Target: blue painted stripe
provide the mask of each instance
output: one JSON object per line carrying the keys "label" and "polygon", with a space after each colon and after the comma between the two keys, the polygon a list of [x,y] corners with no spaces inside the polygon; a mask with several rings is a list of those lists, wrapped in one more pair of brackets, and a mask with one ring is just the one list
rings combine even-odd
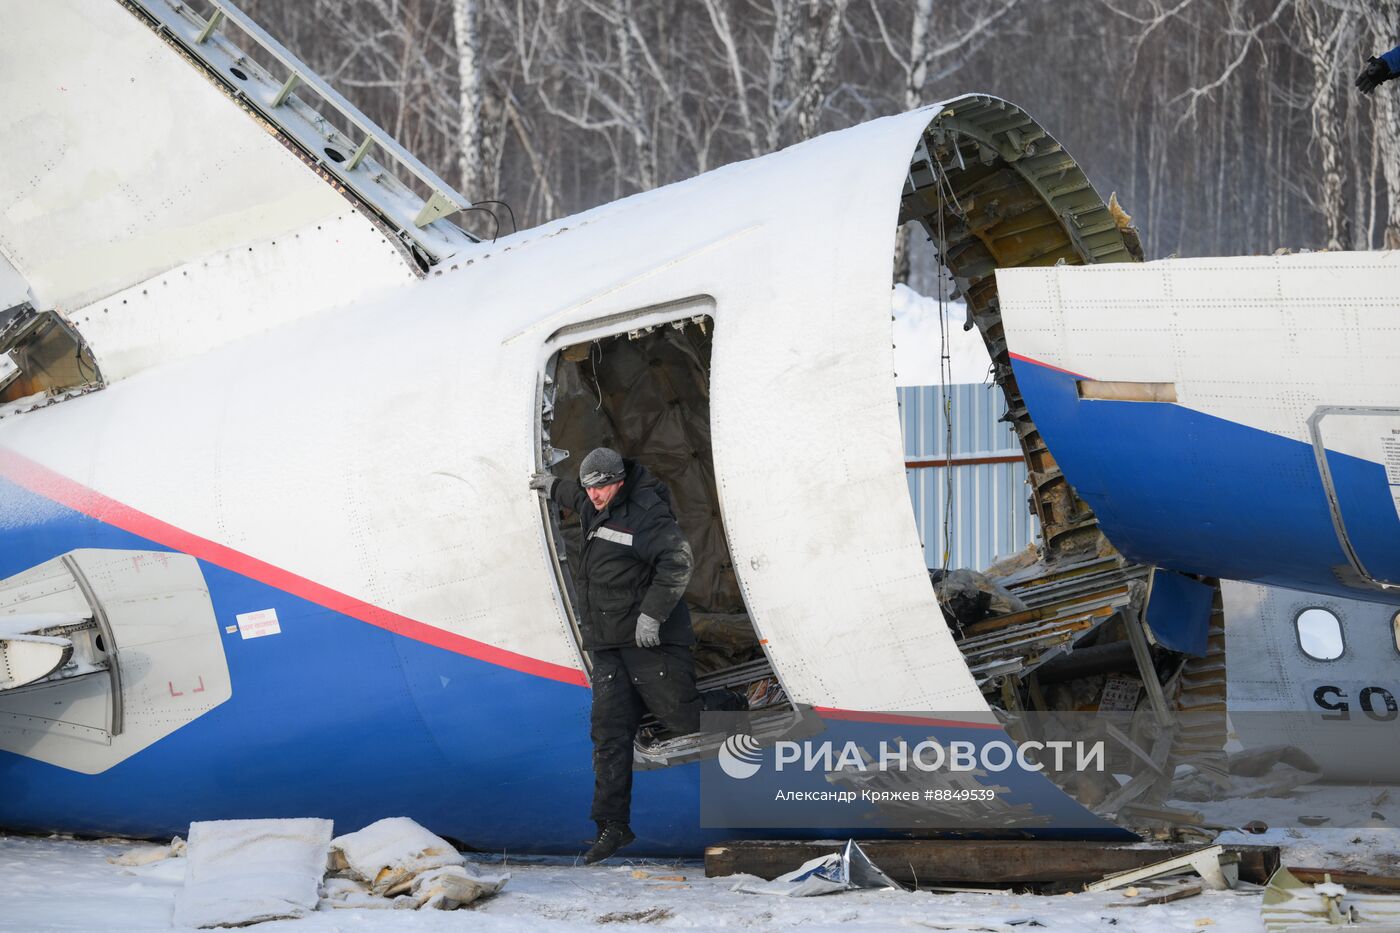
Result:
{"label": "blue painted stripe", "polygon": [[[1033,420],[1070,483],[1093,509],[1110,541],[1129,558],[1182,571],[1317,591],[1352,598],[1387,599],[1386,595],[1358,583],[1338,540],[1312,446],[1175,404],[1079,399],[1075,375],[1022,358],[1013,358],[1013,369]],[[1370,461],[1329,451],[1328,460],[1345,513],[1347,532],[1365,549],[1363,560],[1374,574],[1400,574],[1400,520],[1390,499],[1383,467]]]}
{"label": "blue painted stripe", "polygon": [[[447,650],[347,615],[201,559],[232,681],[231,699],[103,773],[87,775],[0,750],[0,826],[22,830],[161,837],[185,832],[193,820],[317,816],[334,820],[338,833],[351,831],[386,816],[406,815],[439,833],[484,850],[576,854],[593,828],[587,817],[593,789],[587,689]],[[696,855],[708,844],[740,837],[803,838],[872,835],[868,830],[812,826],[805,830],[704,829],[700,819],[700,766],[694,763],[635,775],[633,813],[637,854]],[[172,549],[46,499],[0,478],[0,577],[7,577],[79,547],[157,550]],[[1040,834],[1053,837],[1126,835],[1078,806],[1047,780],[1027,783],[1023,802],[1049,816]],[[223,630],[243,611],[276,608],[282,633],[248,640]],[[138,673],[125,686],[139,687]]]}
{"label": "blue painted stripe", "polygon": [[[389,815],[406,815],[481,848],[573,852],[593,828],[587,817],[592,784],[586,689],[531,675],[393,634],[201,560],[234,686],[230,700],[102,774],[86,775],[0,751],[0,825],[25,830],[161,836],[185,832],[193,819],[318,816],[334,819],[341,832]],[[0,576],[9,576],[78,547],[169,550],[158,544],[52,503],[0,479]],[[636,816],[647,849],[689,853],[719,834],[698,831],[697,767],[637,775]],[[280,635],[247,640],[222,630],[240,612],[275,607],[283,628]]]}

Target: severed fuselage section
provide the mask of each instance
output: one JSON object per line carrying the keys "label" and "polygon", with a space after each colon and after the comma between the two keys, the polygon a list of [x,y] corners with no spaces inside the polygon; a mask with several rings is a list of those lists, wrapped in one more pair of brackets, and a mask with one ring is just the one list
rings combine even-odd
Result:
{"label": "severed fuselage section", "polygon": [[[1161,799],[1168,791],[1173,766],[1186,763],[1217,770],[1224,756],[1226,698],[1224,618],[1217,580],[1158,569],[1126,559],[1106,538],[1092,509],[1067,481],[1020,393],[1001,317],[995,270],[1016,267],[1136,262],[1143,258],[1136,231],[1116,203],[1104,203],[1069,154],[1042,128],[1015,107],[991,98],[970,98],[944,109],[926,130],[914,157],[901,201],[900,219],[930,240],[968,309],[967,327],[980,330],[992,359],[994,378],[1005,396],[1006,412],[1026,458],[1031,506],[1042,530],[1040,543],[973,576],[950,576],[937,584],[959,646],[990,705],[1007,713],[1069,711],[1131,714],[1132,734],[1116,744],[1137,777],[1124,786],[1077,777],[1069,783],[1081,802],[1126,819],[1133,805]],[[966,595],[980,589],[997,598],[978,601]]]}
{"label": "severed fuselage section", "polygon": [[[98,37],[114,47],[103,68],[159,76],[160,93],[122,97],[131,81],[85,82],[86,92],[46,102],[42,85],[0,88],[9,114],[52,109],[82,151],[111,143],[110,118],[179,112],[112,158],[111,211],[83,202],[0,222],[0,244],[27,287],[0,327],[0,512],[0,782],[19,789],[0,802],[0,824],[26,829],[170,834],[192,819],[325,814],[346,830],[407,809],[438,832],[483,848],[570,852],[589,830],[589,669],[571,613],[577,527],[526,488],[533,470],[572,471],[590,446],[613,444],[668,483],[699,568],[686,595],[698,625],[701,685],[745,694],[748,734],[765,756],[778,738],[861,731],[893,714],[905,735],[1005,739],[1036,714],[1103,712],[1115,725],[1109,773],[1016,783],[985,772],[940,779],[937,831],[1105,833],[1161,793],[1177,764],[1216,761],[1225,735],[1223,615],[1215,581],[1126,560],[1061,473],[1020,394],[999,318],[996,267],[1134,261],[1137,239],[1047,133],[1014,105],[979,94],[870,124],[489,243],[475,243],[442,216],[461,199],[384,182],[361,137],[307,137],[309,104],[264,70],[239,67],[232,41],[182,5],[152,2],[104,6],[85,34],[74,2],[26,6],[22,26],[80,62]],[[931,237],[989,348],[1026,461],[1043,542],[1031,552],[933,588],[909,509],[890,350],[890,274],[897,216]],[[700,792],[731,736],[670,736],[648,722],[637,742],[634,811],[638,852],[692,854],[709,841],[771,831],[772,823],[702,823]],[[47,162],[27,149],[12,157],[60,192],[87,178],[88,158]],[[68,232],[92,262],[68,264],[3,244],[56,242]],[[211,179],[197,197],[164,192],[163,150],[181,180]],[[213,171],[197,151],[225,129],[233,163]],[[844,827],[814,817],[787,834],[828,837]],[[844,236],[827,236],[831,202],[846,204]],[[119,250],[103,224],[133,225]]]}

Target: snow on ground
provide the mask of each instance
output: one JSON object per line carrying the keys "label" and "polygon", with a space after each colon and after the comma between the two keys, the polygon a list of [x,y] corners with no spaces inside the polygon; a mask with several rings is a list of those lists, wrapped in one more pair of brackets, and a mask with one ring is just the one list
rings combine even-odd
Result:
{"label": "snow on ground", "polygon": [[[346,909],[320,911],[306,918],[258,924],[256,931],[318,933],[392,930],[577,931],[631,927],[662,930],[749,930],[797,928],[834,931],[907,929],[1037,931],[1052,933],[1103,930],[1163,933],[1208,929],[1240,933],[1262,933],[1259,889],[1249,886],[1150,907],[1125,907],[1123,893],[1048,895],[862,891],[802,899],[786,899],[733,892],[746,876],[706,879],[700,862],[615,859],[595,868],[576,865],[572,859],[468,856],[469,865],[485,875],[507,870],[511,877],[500,895],[459,912]],[[108,859],[150,844],[121,840],[83,841],[67,838],[0,835],[0,931],[170,931],[175,894],[183,887],[185,859],[176,857],[133,868],[109,863]],[[1242,799],[1185,804],[1203,811],[1208,822],[1237,826],[1255,818],[1273,824],[1265,835],[1225,832],[1219,841],[1282,846],[1284,865],[1400,875],[1400,830],[1400,788],[1315,786],[1301,787],[1285,798]],[[1334,826],[1297,826],[1298,815],[1327,816]]]}
{"label": "snow on ground", "polygon": [[[895,285],[892,295],[892,311],[894,318],[894,358],[897,384],[901,386],[939,385],[942,344],[939,303],[936,298],[923,295],[903,284]],[[975,329],[963,331],[966,319],[965,303],[948,301],[946,305],[950,362],[952,367],[950,384],[981,383],[987,381],[990,359],[980,333]]]}
{"label": "snow on ground", "polygon": [[[1208,824],[1241,826],[1251,820],[1261,820],[1271,827],[1264,835],[1230,831],[1219,836],[1224,843],[1280,845],[1284,863],[1295,867],[1328,868],[1400,877],[1400,787],[1363,787],[1315,784],[1298,787],[1287,798],[1249,798],[1204,802],[1179,802],[1174,805],[1200,811]],[[1327,822],[1317,827],[1300,825],[1300,817],[1325,817]]]}
{"label": "snow on ground", "polygon": [[[1143,908],[1114,906],[1125,899],[1117,893],[1048,896],[882,892],[864,891],[793,900],[732,892],[740,877],[706,879],[698,862],[617,861],[597,867],[582,867],[561,859],[488,859],[481,867],[485,871],[508,870],[512,875],[501,895],[471,907],[471,918],[455,912],[352,909],[319,912],[307,918],[258,924],[256,931],[314,933],[391,930],[576,931],[633,926],[663,930],[806,929],[830,931],[908,929],[1088,931],[1101,929],[1163,933],[1212,927],[1224,931],[1261,931],[1258,893],[1212,892],[1171,904]],[[6,881],[0,887],[0,929],[8,931],[170,931],[174,897],[183,884],[184,859],[172,859],[127,869],[106,861],[140,844],[111,839],[95,842],[56,837],[0,836],[0,861]],[[684,882],[635,877],[636,872],[684,876]],[[1024,925],[1033,917],[1042,927]]]}

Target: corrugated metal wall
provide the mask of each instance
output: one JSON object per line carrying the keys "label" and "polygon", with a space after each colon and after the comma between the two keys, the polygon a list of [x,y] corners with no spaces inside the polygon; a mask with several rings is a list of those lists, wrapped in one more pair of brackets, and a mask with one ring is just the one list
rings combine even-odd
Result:
{"label": "corrugated metal wall", "polygon": [[[1029,507],[1025,465],[1011,426],[999,420],[1005,409],[1004,397],[995,385],[963,384],[950,386],[953,458],[1014,458],[1014,462],[955,464],[951,469],[951,497],[947,489],[947,467],[938,464],[907,470],[911,497],[929,568],[942,566],[945,511],[951,545],[948,567],[982,569],[998,558],[1019,552],[1035,539],[1038,529]],[[947,457],[946,424],[942,409],[943,393],[938,385],[898,388],[906,461],[932,460]]]}

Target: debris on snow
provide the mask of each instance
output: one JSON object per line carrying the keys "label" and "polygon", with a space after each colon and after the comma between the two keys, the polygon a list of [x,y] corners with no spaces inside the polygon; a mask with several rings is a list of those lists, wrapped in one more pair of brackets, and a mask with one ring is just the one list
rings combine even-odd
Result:
{"label": "debris on snow", "polygon": [[185,860],[185,886],[175,899],[174,921],[177,926],[205,928],[249,925],[266,920],[303,917],[318,907],[320,883],[325,872],[333,825],[328,819],[232,820],[191,823]]}
{"label": "debris on snow", "polygon": [[349,878],[329,877],[323,882],[321,890],[322,899],[320,905],[321,909],[350,909],[355,908],[378,909],[414,909],[417,905],[413,898],[404,895],[394,898],[386,898],[370,893],[364,884]]}
{"label": "debris on snow", "polygon": [[1016,933],[1027,928],[1037,928],[1046,926],[1034,917],[1001,920],[948,922],[928,920],[918,920],[917,925],[923,928],[961,933]]}
{"label": "debris on snow", "polygon": [[377,895],[403,894],[411,885],[415,876],[425,871],[446,866],[464,864],[464,858],[452,845],[405,816],[380,820],[356,832],[338,837],[331,843],[330,871],[342,873],[367,885],[370,892]]}
{"label": "debris on snow", "polygon": [[872,889],[902,891],[902,887],[877,867],[853,840],[848,840],[841,851],[809,860],[798,868],[767,882],[756,883],[742,882],[732,889],[737,892],[793,897],[805,897],[861,889]]}
{"label": "debris on snow", "polygon": [[1193,771],[1183,776],[1173,785],[1172,792],[1177,799],[1192,801],[1209,801],[1232,797],[1277,797],[1285,795],[1302,786],[1319,781],[1323,770],[1307,753],[1294,746],[1275,745],[1231,753],[1228,757],[1228,778]]}
{"label": "debris on snow", "polygon": [[1106,891],[1140,882],[1193,870],[1199,875],[1204,883],[1213,890],[1225,890],[1236,886],[1239,876],[1239,854],[1232,852],[1226,852],[1223,846],[1217,844],[1183,855],[1173,857],[1139,868],[1107,875],[1101,880],[1085,886],[1086,890],[1092,892]]}
{"label": "debris on snow", "polygon": [[[331,821],[311,819],[196,822],[190,828],[185,889],[176,897],[176,925],[202,927],[246,925],[266,920],[301,917],[316,909],[454,909],[500,892],[510,875],[476,876],[467,870],[462,855],[450,844],[413,821],[402,817],[382,820],[359,831],[333,839]],[[178,836],[170,847],[143,847],[111,860],[128,866],[152,865],[186,850]]]}
{"label": "debris on snow", "polygon": [[647,880],[678,883],[687,881],[685,876],[681,874],[658,874],[641,869],[633,869],[631,875],[634,879],[641,880]]}
{"label": "debris on snow", "polygon": [[[1139,894],[1135,894],[1120,905],[1109,905],[1118,906],[1143,907],[1172,902],[1200,895],[1204,889],[1203,883],[1183,881],[1158,887],[1154,886]],[[1127,889],[1133,892],[1137,889]]]}
{"label": "debris on snow", "polygon": [[137,847],[119,855],[108,858],[109,863],[127,867],[137,867],[152,864],[166,859],[184,857],[187,848],[185,840],[176,835],[168,846],[149,845]]}
{"label": "debris on snow", "polygon": [[670,909],[657,907],[645,910],[621,912],[612,912],[601,915],[595,921],[599,924],[621,923],[626,924],[659,923],[671,918],[674,914]]}
{"label": "debris on snow", "polygon": [[1261,905],[1261,917],[1267,930],[1276,933],[1302,926],[1354,926],[1359,929],[1390,930],[1400,928],[1400,896],[1392,893],[1367,893],[1350,890],[1343,885],[1333,882],[1330,875],[1326,875],[1321,883],[1308,884],[1296,877],[1286,868],[1280,868],[1270,880]]}
{"label": "debris on snow", "polygon": [[417,908],[452,910],[500,892],[509,878],[508,874],[480,877],[470,874],[463,865],[450,865],[424,872],[413,879],[411,894]]}
{"label": "debris on snow", "polygon": [[[620,923],[647,923],[638,929],[804,929],[839,931],[943,929],[1078,933],[1088,930],[1179,933],[1204,916],[1217,921],[1212,930],[1260,930],[1261,888],[1243,884],[1234,891],[1206,891],[1189,899],[1127,910],[1109,909],[1128,901],[1119,891],[1068,896],[990,891],[850,891],[835,898],[759,898],[731,891],[740,876],[706,877],[699,861],[631,862],[610,872],[580,872],[572,856],[510,856],[508,870],[501,856],[467,855],[467,867],[479,873],[511,871],[512,877],[502,895],[472,904],[474,925],[495,930],[551,929],[566,933],[619,929]],[[114,933],[145,933],[170,929],[172,905],[183,885],[183,859],[168,859],[132,869],[111,864],[106,860],[140,844],[127,838],[98,841],[0,834],[0,862],[12,867],[0,892],[0,927],[37,933],[70,933],[74,930],[108,930]],[[1290,846],[1288,864],[1332,867],[1345,863],[1382,875],[1400,875],[1400,843],[1394,830],[1282,829],[1270,830],[1270,840]],[[284,927],[302,933],[342,933],[353,928],[439,929],[454,918],[436,913],[388,914],[395,901],[365,895],[364,911],[333,909],[331,904]],[[1325,794],[1367,812],[1380,788],[1351,789],[1348,795],[1315,785],[1302,790],[1314,796]],[[636,881],[631,874],[635,869],[687,875],[687,884],[671,891],[653,878]],[[349,879],[326,879],[328,890],[343,884],[356,891]],[[1333,879],[1356,891],[1349,877],[1333,874]],[[1235,800],[1228,804],[1253,810],[1253,802]],[[1326,809],[1314,799],[1303,804],[1309,810]],[[1357,836],[1365,836],[1366,846],[1352,843]]]}
{"label": "debris on snow", "polygon": [[[383,904],[366,905],[364,898],[390,899],[388,906],[450,910],[499,893],[510,875],[475,876],[467,870],[463,856],[449,843],[406,817],[383,819],[359,831],[336,838],[331,844],[329,871],[338,877],[328,878],[327,895],[328,906],[387,906]],[[350,881],[353,887],[342,884],[330,885],[330,881]]]}

